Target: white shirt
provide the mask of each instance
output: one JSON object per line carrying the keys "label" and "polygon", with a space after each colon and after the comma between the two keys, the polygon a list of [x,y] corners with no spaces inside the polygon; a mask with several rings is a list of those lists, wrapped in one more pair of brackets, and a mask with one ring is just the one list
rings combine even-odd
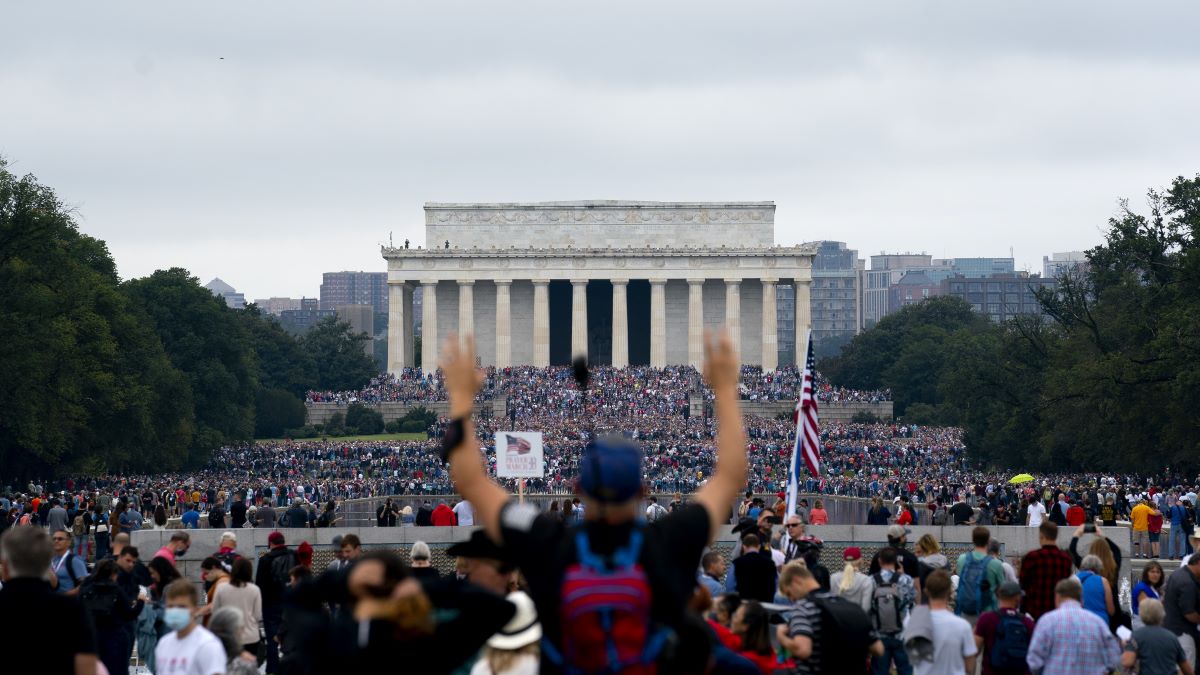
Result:
{"label": "white shirt", "polygon": [[459,526],[474,526],[474,511],[473,507],[469,501],[463,500],[456,505],[453,510],[457,517]]}
{"label": "white shirt", "polygon": [[1039,527],[1047,513],[1045,507],[1040,501],[1038,501],[1031,504],[1027,509],[1027,511],[1029,518],[1028,527]]}
{"label": "white shirt", "polygon": [[930,614],[933,628],[934,661],[919,661],[914,664],[914,675],[965,675],[964,657],[975,655],[977,650],[971,626],[967,621],[948,610],[932,610]]}
{"label": "white shirt", "polygon": [[160,639],[155,650],[156,675],[222,675],[226,670],[226,657],[224,648],[220,640],[202,626],[195,626],[185,639],[180,640],[178,631],[172,631]]}

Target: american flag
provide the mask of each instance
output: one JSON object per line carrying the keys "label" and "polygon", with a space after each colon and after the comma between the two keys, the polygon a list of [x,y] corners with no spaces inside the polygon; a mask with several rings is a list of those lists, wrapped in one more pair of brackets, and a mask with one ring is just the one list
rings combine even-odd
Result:
{"label": "american flag", "polygon": [[[793,458],[798,455],[813,478],[820,476],[820,464],[821,460],[819,436],[818,405],[814,390],[814,381],[815,361],[811,338],[808,342],[806,363],[803,371],[801,396],[796,405],[794,419],[797,426],[795,445],[793,451]],[[800,462],[793,460],[792,470],[794,474],[791,478],[799,485],[800,479]]]}
{"label": "american flag", "polygon": [[531,444],[528,440],[514,435],[507,435],[507,444],[506,453],[514,453],[522,455],[527,454],[531,451]]}

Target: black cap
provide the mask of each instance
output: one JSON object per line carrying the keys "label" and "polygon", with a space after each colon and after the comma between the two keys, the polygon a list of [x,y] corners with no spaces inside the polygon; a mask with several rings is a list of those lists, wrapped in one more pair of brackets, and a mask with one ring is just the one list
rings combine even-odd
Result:
{"label": "black cap", "polygon": [[449,547],[446,552],[448,556],[482,559],[490,559],[504,561],[508,558],[504,551],[489,538],[483,530],[475,530],[467,541],[459,542]]}

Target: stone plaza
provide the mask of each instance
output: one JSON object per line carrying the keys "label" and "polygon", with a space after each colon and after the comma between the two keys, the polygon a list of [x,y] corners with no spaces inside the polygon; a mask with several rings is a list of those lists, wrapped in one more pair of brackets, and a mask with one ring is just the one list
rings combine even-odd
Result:
{"label": "stone plaza", "polygon": [[[383,247],[388,266],[389,309],[388,371],[395,374],[407,367],[437,368],[439,347],[450,334],[474,334],[480,366],[563,365],[582,354],[598,365],[702,365],[704,332],[727,325],[743,362],[773,369],[779,364],[776,290],[779,283],[795,286],[795,336],[806,336],[810,323],[809,303],[813,249],[801,246],[781,246],[774,243],[774,202],[707,202],[580,201],[531,203],[425,204],[426,246]],[[422,292],[421,363],[414,362],[413,292],[419,286]],[[796,339],[797,351],[805,348],[803,339]]]}

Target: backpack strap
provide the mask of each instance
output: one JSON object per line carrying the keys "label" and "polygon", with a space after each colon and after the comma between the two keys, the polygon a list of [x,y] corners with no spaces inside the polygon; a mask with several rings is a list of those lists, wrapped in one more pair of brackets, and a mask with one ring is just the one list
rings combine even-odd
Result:
{"label": "backpack strap", "polygon": [[581,527],[577,530],[575,539],[578,557],[581,564],[592,569],[615,569],[633,566],[637,562],[643,542],[644,536],[640,527],[634,529],[626,546],[618,549],[614,552],[608,561],[596,554],[592,550],[585,530]]}
{"label": "backpack strap", "polygon": [[74,553],[68,550],[66,554],[66,559],[64,564],[67,566],[69,576],[74,586],[78,587],[79,585],[77,576],[73,569],[73,561],[76,556]]}

